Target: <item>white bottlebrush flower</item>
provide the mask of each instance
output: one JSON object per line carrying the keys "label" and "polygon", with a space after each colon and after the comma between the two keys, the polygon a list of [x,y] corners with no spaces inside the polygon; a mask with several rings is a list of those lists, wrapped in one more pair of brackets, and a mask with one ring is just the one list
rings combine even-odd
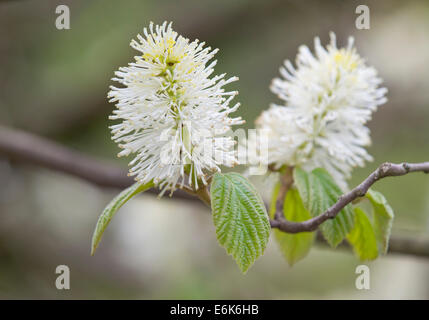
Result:
{"label": "white bottlebrush flower", "polygon": [[257,128],[268,130],[268,162],[278,167],[285,165],[299,165],[308,170],[318,167],[324,167],[344,189],[346,185],[345,180],[349,178],[353,167],[363,166],[365,161],[372,159],[364,147],[371,143],[369,130],[365,125],[379,105],[386,102],[385,94],[388,90],[379,87],[382,81],[378,76],[375,69],[366,65],[364,60],[358,55],[353,45],[353,38],[350,37],[346,48],[337,48],[335,34],[330,33],[331,40],[326,49],[320,44],[319,38],[315,38],[315,55],[313,55],[307,46],[300,46],[295,68],[290,61],[286,61],[280,71],[283,78],[273,80],[271,90],[284,101],[284,105],[273,104],[270,109],[264,112],[256,122]]}
{"label": "white bottlebrush flower", "polygon": [[224,136],[232,125],[242,124],[241,118],[230,118],[229,114],[237,110],[240,104],[230,107],[229,104],[237,92],[226,92],[222,86],[237,80],[237,76],[225,80],[225,74],[211,77],[216,61],[209,62],[218,50],[213,50],[197,40],[192,42],[174,32],[170,24],[164,22],[161,26],[150,24],[149,29],[144,28],[144,36],[138,35],[138,41],[132,40],[131,47],[141,52],[129,66],[120,68],[113,79],[124,86],[120,88],[111,86],[108,96],[111,102],[116,102],[116,109],[110,119],[121,120],[119,124],[111,126],[112,138],[123,150],[118,156],[135,154],[135,158],[131,161],[130,175],[134,175],[136,180],[145,183],[152,181],[165,191],[169,189],[174,190],[177,184],[185,183],[185,175],[189,176],[188,184],[194,188],[198,188],[198,181],[205,183],[205,175],[220,170],[219,165],[232,166],[236,164],[233,148],[234,142],[232,138]]}

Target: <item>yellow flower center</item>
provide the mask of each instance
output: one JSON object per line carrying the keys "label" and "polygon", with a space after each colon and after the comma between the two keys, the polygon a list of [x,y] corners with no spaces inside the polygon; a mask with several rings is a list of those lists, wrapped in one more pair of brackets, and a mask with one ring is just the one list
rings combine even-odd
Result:
{"label": "yellow flower center", "polygon": [[335,63],[339,66],[343,67],[345,70],[352,71],[357,68],[359,62],[357,58],[353,53],[352,51],[342,48],[335,53],[334,58]]}

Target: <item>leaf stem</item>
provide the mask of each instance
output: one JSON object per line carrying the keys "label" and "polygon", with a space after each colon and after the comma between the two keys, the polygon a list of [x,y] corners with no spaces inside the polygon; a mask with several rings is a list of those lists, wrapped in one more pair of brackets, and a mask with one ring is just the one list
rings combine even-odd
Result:
{"label": "leaf stem", "polygon": [[280,219],[286,220],[284,217],[283,211],[283,207],[286,195],[293,183],[293,167],[288,167],[281,171],[280,182],[280,187],[277,198],[276,205],[276,211],[274,217],[275,220],[282,220]]}

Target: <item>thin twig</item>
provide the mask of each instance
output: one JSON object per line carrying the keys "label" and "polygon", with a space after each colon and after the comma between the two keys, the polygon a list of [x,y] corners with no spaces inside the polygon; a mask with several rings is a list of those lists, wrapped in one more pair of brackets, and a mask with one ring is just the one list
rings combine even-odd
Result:
{"label": "thin twig", "polygon": [[340,211],[347,205],[358,198],[365,196],[368,190],[374,183],[382,178],[405,175],[412,172],[420,172],[429,173],[429,162],[417,163],[407,163],[395,164],[386,162],[381,165],[360,184],[349,192],[339,197],[338,201],[323,213],[311,219],[301,222],[294,222],[286,220],[281,213],[282,211],[276,213],[275,219],[270,221],[272,227],[288,233],[294,233],[314,231],[326,220],[335,218]]}

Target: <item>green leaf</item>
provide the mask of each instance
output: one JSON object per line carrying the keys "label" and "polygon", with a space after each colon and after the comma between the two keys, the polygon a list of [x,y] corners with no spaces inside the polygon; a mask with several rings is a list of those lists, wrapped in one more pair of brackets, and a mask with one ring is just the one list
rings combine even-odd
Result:
{"label": "green leaf", "polygon": [[379,247],[379,251],[383,254],[387,253],[390,235],[394,216],[393,210],[387,202],[385,198],[381,193],[371,189],[367,192],[366,196],[370,201],[372,205],[373,209],[374,228],[375,234]]}
{"label": "green leaf", "polygon": [[104,231],[108,225],[115,213],[129,200],[135,195],[153,187],[153,183],[142,184],[137,182],[125,190],[124,190],[113,199],[107,206],[103,211],[98,220],[92,238],[91,255],[94,255],[96,249],[100,241]]}
{"label": "green leaf", "polygon": [[354,226],[350,233],[347,235],[347,239],[352,246],[356,254],[360,260],[372,260],[378,257],[378,250],[376,236],[373,227],[369,218],[365,212],[361,208],[357,207],[353,210],[355,210],[355,221]]}
{"label": "green leaf", "polygon": [[[290,266],[302,259],[308,254],[313,244],[315,233],[313,232],[303,232],[295,234],[291,234],[275,229],[274,231],[274,235],[282,253]],[[287,220],[297,222],[308,220],[312,217],[306,208],[304,206],[298,191],[296,188],[291,188],[287,193],[284,201],[283,208],[284,216]],[[278,193],[280,184],[277,184],[274,189],[270,209],[270,217],[274,218]]]}
{"label": "green leaf", "polygon": [[[322,168],[318,168],[309,173],[299,168],[294,168],[294,180],[304,204],[305,207],[313,217],[317,216],[323,213],[330,207],[337,202],[338,198],[342,195],[342,192],[328,172]],[[353,227],[353,210],[350,204],[343,208],[334,219],[330,219],[321,224],[320,229],[324,237],[333,248],[343,241],[343,240]]]}
{"label": "green leaf", "polygon": [[222,174],[218,173],[214,175],[211,187],[211,203],[214,223],[216,230],[217,238],[220,244],[226,249],[227,253],[233,256],[242,272],[245,273],[258,257],[262,255],[266,247],[269,238],[270,230],[270,225],[267,213],[263,202],[257,191],[249,181],[241,175],[237,173]]}

